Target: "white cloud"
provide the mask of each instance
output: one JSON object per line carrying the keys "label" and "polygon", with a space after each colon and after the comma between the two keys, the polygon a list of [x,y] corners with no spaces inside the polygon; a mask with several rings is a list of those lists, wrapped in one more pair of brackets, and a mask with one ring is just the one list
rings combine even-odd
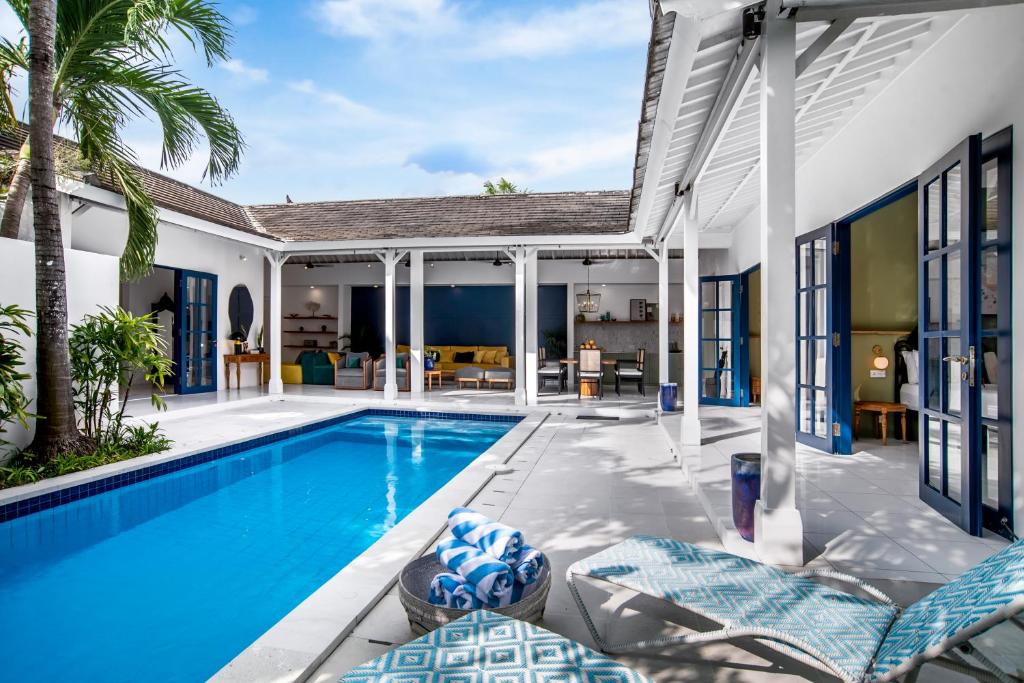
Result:
{"label": "white cloud", "polygon": [[306,79],[289,83],[288,87],[295,92],[308,95],[329,106],[347,117],[347,123],[368,124],[382,123],[387,117],[371,107],[359,103],[336,91],[322,89],[312,80]]}
{"label": "white cloud", "polygon": [[620,164],[632,158],[636,143],[635,133],[626,133],[604,134],[597,135],[575,142],[539,150],[527,155],[524,171],[528,179],[543,179],[568,175],[592,167],[601,167]]}
{"label": "white cloud", "polygon": [[269,75],[266,69],[250,66],[240,59],[230,59],[221,63],[220,67],[244,80],[256,83],[262,83],[268,80]]}
{"label": "white cloud", "polygon": [[229,18],[235,26],[246,26],[255,23],[259,17],[259,11],[250,5],[243,4],[238,6],[230,13]]}
{"label": "white cloud", "polygon": [[524,17],[508,11],[473,18],[446,0],[392,0],[382,3],[375,0],[321,0],[315,5],[314,14],[333,35],[360,37],[380,42],[403,35],[415,40],[442,42],[440,52],[455,58],[474,59],[522,57],[529,58],[587,50],[599,50],[626,45],[642,45],[648,40],[650,21],[645,2],[618,0],[582,1],[573,6],[542,9]]}
{"label": "white cloud", "polygon": [[449,28],[454,18],[454,11],[446,7],[445,0],[390,0],[383,2],[376,0],[321,0],[315,5],[314,15],[325,23],[329,33],[375,39],[381,39],[395,34],[432,33]]}

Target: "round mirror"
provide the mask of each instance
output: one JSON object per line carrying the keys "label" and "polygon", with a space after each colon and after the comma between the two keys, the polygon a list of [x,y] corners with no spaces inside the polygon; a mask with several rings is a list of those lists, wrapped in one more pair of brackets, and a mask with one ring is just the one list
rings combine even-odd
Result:
{"label": "round mirror", "polygon": [[236,285],[230,293],[228,310],[231,328],[230,338],[240,341],[247,340],[250,336],[254,315],[254,307],[252,298],[247,287],[243,285]]}

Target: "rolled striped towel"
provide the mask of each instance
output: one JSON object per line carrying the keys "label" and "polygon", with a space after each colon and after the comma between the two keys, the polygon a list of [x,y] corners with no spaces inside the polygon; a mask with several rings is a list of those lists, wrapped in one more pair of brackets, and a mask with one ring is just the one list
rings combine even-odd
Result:
{"label": "rolled striped towel", "polygon": [[524,545],[521,549],[512,568],[517,582],[524,585],[529,585],[533,583],[538,579],[540,572],[544,565],[545,558],[541,552],[530,546]]}
{"label": "rolled striped towel", "polygon": [[454,509],[448,514],[448,527],[454,537],[474,546],[500,560],[509,564],[513,563],[524,543],[522,532],[511,527],[491,520],[485,516],[471,509],[459,507]]}
{"label": "rolled striped towel", "polygon": [[505,563],[498,560],[476,547],[456,538],[451,538],[439,542],[436,551],[438,560],[451,571],[458,574],[475,588],[475,594],[480,601],[490,607],[502,607],[511,603],[515,578],[511,568]]}
{"label": "rolled striped towel", "polygon": [[468,610],[481,608],[482,604],[475,593],[476,587],[470,584],[460,575],[452,573],[440,573],[432,579],[428,600],[431,604],[460,609]]}

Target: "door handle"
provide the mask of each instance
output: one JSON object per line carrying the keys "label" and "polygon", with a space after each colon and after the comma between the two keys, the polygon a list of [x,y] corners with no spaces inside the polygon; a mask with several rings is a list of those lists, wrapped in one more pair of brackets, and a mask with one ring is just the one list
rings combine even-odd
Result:
{"label": "door handle", "polygon": [[961,355],[955,356],[948,356],[941,359],[945,362],[952,362],[960,364],[968,364],[968,357]]}
{"label": "door handle", "polygon": [[976,350],[973,345],[969,347],[967,356],[962,355],[948,356],[941,359],[945,362],[953,362],[961,365],[961,380],[967,382],[972,389],[975,385]]}

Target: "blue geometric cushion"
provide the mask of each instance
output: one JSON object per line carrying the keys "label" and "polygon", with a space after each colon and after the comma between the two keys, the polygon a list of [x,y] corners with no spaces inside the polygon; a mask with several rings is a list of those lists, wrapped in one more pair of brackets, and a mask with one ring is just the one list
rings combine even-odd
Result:
{"label": "blue geometric cushion", "polygon": [[913,667],[1005,619],[1024,610],[1024,539],[1005,548],[954,580],[924,597],[909,607],[894,624],[879,648],[871,680],[890,680]]}
{"label": "blue geometric cushion", "polygon": [[570,566],[569,573],[599,579],[670,602],[728,627],[759,630],[767,636],[810,653],[829,666],[845,681],[861,681],[897,612],[896,608],[840,592],[812,580],[793,576],[779,569],[728,553],[706,549],[678,541],[650,536],[637,536]]}
{"label": "blue geometric cushion", "polygon": [[620,664],[583,646],[530,624],[483,610],[479,610],[348,672],[339,680],[344,683],[651,683],[648,679]]}

